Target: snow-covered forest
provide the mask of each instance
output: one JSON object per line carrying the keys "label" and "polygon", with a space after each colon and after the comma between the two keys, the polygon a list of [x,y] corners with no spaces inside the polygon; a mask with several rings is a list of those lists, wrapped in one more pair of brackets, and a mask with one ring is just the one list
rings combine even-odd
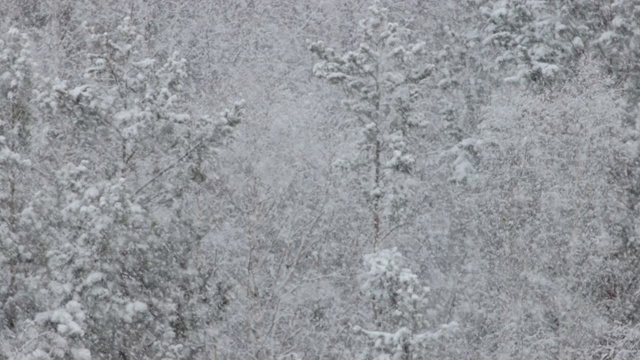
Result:
{"label": "snow-covered forest", "polygon": [[273,359],[415,360],[422,359],[640,359],[640,1],[629,0],[0,0],[0,360]]}

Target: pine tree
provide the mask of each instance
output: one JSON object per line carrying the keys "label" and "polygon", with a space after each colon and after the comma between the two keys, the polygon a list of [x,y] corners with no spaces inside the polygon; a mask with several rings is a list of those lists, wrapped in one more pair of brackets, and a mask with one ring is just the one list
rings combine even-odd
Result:
{"label": "pine tree", "polygon": [[[343,104],[355,117],[355,122],[362,135],[359,147],[366,159],[352,165],[355,169],[371,172],[364,177],[366,196],[371,208],[372,218],[372,246],[377,249],[383,239],[383,219],[385,211],[392,213],[401,210],[402,196],[400,174],[410,174],[416,160],[409,148],[415,133],[425,122],[421,115],[413,110],[421,98],[420,83],[430,75],[432,68],[419,62],[425,50],[424,43],[415,41],[409,29],[395,22],[391,22],[386,8],[375,5],[370,8],[371,17],[360,22],[362,42],[356,50],[338,56],[335,51],[320,41],[309,48],[321,60],[314,67],[314,74],[329,83],[341,87],[347,97]],[[395,224],[387,224],[387,231]]]}
{"label": "pine tree", "polygon": [[[45,169],[36,191],[32,185],[29,199],[17,204],[12,212],[14,228],[5,244],[12,270],[6,314],[22,344],[8,351],[15,356],[89,359],[92,355],[110,359],[178,358],[193,356],[203,347],[200,330],[218,318],[228,301],[225,297],[226,285],[214,286],[213,266],[195,255],[207,230],[204,224],[189,217],[189,202],[180,193],[207,180],[204,167],[240,120],[242,105],[223,113],[220,120],[197,115],[188,96],[188,74],[186,62],[176,53],[165,59],[150,56],[137,29],[127,18],[112,32],[97,32],[87,26],[88,64],[82,76],[69,80],[51,80],[49,90],[45,81],[12,108],[33,109],[34,118],[13,116],[15,126],[7,132],[17,134],[19,119],[30,119],[30,136],[10,136],[10,146],[21,139],[31,150],[33,159]],[[13,168],[28,167],[31,163],[6,152]],[[13,74],[6,72],[11,94],[18,94],[20,82],[9,79]],[[15,76],[29,73],[18,69]],[[30,336],[39,341],[25,341]]]}
{"label": "pine tree", "polygon": [[409,269],[402,267],[402,257],[396,248],[382,250],[372,254],[365,255],[364,260],[368,270],[362,277],[362,291],[372,304],[373,320],[376,330],[366,330],[359,326],[354,328],[357,334],[364,335],[367,340],[368,346],[361,356],[362,359],[392,359],[405,360],[429,358],[436,352],[431,348],[436,340],[451,335],[458,325],[454,322],[444,325],[434,330],[435,326],[429,321],[429,305],[427,297],[430,289],[421,285],[417,276]]}
{"label": "pine tree", "polygon": [[505,69],[508,74],[504,77],[504,81],[534,84],[539,88],[543,86],[548,86],[558,80],[565,79],[572,74],[573,65],[579,56],[584,50],[584,39],[580,36],[578,31],[564,15],[565,8],[563,2],[549,2],[532,0],[519,1],[504,0],[496,2],[490,2],[482,7],[482,12],[486,17],[486,21],[481,30],[486,36],[482,41],[485,46],[496,49],[494,61],[494,69]]}

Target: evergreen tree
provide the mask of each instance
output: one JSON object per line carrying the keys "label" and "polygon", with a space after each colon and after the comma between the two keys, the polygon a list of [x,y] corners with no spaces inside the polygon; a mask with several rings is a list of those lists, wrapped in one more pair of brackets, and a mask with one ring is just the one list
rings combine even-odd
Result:
{"label": "evergreen tree", "polygon": [[368,347],[360,357],[362,359],[397,359],[406,360],[427,358],[433,356],[436,352],[433,348],[435,343],[442,337],[452,335],[457,325],[454,321],[435,330],[435,326],[429,321],[428,287],[423,287],[415,274],[411,270],[402,267],[402,257],[396,248],[382,250],[376,253],[365,255],[364,260],[368,270],[362,277],[362,290],[367,298],[371,301],[373,314],[373,322],[376,330],[366,330],[359,326],[354,327],[356,333],[363,335],[367,338]]}
{"label": "evergreen tree", "polygon": [[[413,135],[423,124],[424,119],[413,110],[421,98],[419,83],[431,74],[431,66],[421,64],[419,60],[425,50],[423,42],[415,42],[409,29],[390,21],[387,9],[376,5],[370,7],[371,17],[361,22],[362,42],[356,50],[338,56],[334,49],[327,47],[320,41],[309,48],[321,61],[314,66],[314,74],[332,84],[340,86],[347,96],[344,105],[355,117],[354,121],[361,132],[360,149],[366,157],[352,165],[356,170],[370,172],[361,179],[372,214],[372,246],[377,249],[384,237],[383,216],[386,211],[392,218],[402,211],[402,204],[406,201],[400,174],[410,174],[416,160],[410,149]],[[386,225],[387,231],[397,224]]]}

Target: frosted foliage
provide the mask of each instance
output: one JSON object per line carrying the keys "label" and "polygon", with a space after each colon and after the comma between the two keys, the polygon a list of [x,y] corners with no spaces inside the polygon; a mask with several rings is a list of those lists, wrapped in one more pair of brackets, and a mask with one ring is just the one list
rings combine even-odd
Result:
{"label": "frosted foliage", "polygon": [[637,0],[471,0],[465,1],[367,0],[280,1],[0,0],[0,359],[82,360],[221,359],[236,360],[601,359],[640,359],[640,109],[640,6]]}
{"label": "frosted foliage", "polygon": [[[415,34],[407,27],[390,20],[388,9],[377,4],[369,8],[370,17],[359,22],[361,42],[356,50],[348,51],[341,55],[321,41],[311,45],[310,49],[320,61],[313,66],[313,74],[331,84],[340,86],[347,96],[342,103],[354,119],[353,124],[358,127],[361,138],[358,144],[364,159],[350,161],[354,170],[365,177],[369,187],[364,189],[373,212],[373,248],[377,247],[381,239],[381,228],[391,228],[404,220],[401,211],[402,196],[410,196],[405,185],[406,175],[412,173],[415,167],[416,159],[409,145],[423,130],[425,123],[419,104],[424,95],[420,86],[431,74],[433,66],[425,65],[426,57],[424,43],[417,40]],[[398,196],[386,196],[393,193]]]}
{"label": "frosted foliage", "polygon": [[0,53],[0,81],[2,85],[0,89],[3,98],[2,101],[11,104],[17,105],[24,102],[29,95],[33,72],[32,68],[34,65],[31,53],[31,42],[27,34],[21,32],[15,28],[11,28],[5,35],[0,42],[0,47],[3,49]]}
{"label": "frosted foliage", "polygon": [[420,114],[415,113],[414,105],[421,95],[416,85],[428,77],[432,67],[419,64],[424,54],[422,43],[412,43],[412,35],[410,30],[388,20],[387,8],[375,6],[370,9],[371,17],[360,23],[362,42],[357,50],[347,52],[341,56],[336,54],[335,50],[320,42],[314,44],[309,48],[321,61],[314,65],[313,74],[331,83],[341,85],[349,97],[344,102],[345,107],[354,113],[363,125],[363,148],[372,148],[381,135],[389,137],[390,149],[390,157],[388,165],[403,172],[410,172],[414,161],[401,137],[420,125]]}
{"label": "frosted foliage", "polygon": [[[207,281],[196,280],[192,274],[207,270],[190,265],[190,250],[201,237],[202,226],[178,221],[160,224],[149,210],[150,199],[141,196],[148,192],[179,188],[201,171],[202,162],[211,160],[217,147],[223,144],[242,117],[243,103],[239,102],[216,119],[195,115],[188,88],[189,80],[186,61],[175,52],[163,62],[146,54],[145,42],[137,27],[127,17],[111,32],[100,32],[83,23],[88,65],[77,78],[48,80],[32,74],[28,38],[13,29],[5,37],[12,44],[4,49],[0,64],[8,64],[5,79],[9,114],[2,117],[0,143],[0,164],[11,172],[1,174],[0,201],[8,201],[7,213],[3,205],[0,214],[11,220],[2,224],[2,266],[10,269],[2,280],[3,321],[19,335],[1,350],[13,357],[90,359],[94,353],[103,358],[177,358],[194,351],[195,346],[182,345],[192,324],[213,317],[221,308],[208,309],[201,300],[208,296]],[[28,174],[37,174],[34,180],[26,181]],[[37,159],[38,167],[33,167],[31,159]],[[164,176],[175,181],[158,181]],[[33,87],[32,93],[19,89]]]}
{"label": "frosted foliage", "polygon": [[[489,281],[489,288],[496,285],[508,292],[506,296],[497,295],[499,306],[489,305],[496,300],[494,296],[486,297],[487,305],[497,314],[502,313],[511,330],[501,333],[496,343],[497,353],[507,357],[537,356],[544,358],[575,351],[582,356],[595,348],[593,343],[604,330],[603,318],[608,311],[623,312],[622,308],[603,310],[598,304],[610,290],[608,282],[624,282],[626,265],[611,259],[612,254],[626,252],[636,235],[619,236],[620,232],[633,227],[626,215],[625,197],[611,186],[622,179],[616,171],[628,167],[633,160],[637,146],[634,131],[625,127],[622,109],[618,106],[616,93],[608,90],[607,83],[593,64],[583,63],[578,71],[577,79],[553,94],[534,96],[530,94],[496,94],[477,135],[483,141],[469,141],[466,145],[471,146],[477,157],[476,167],[484,170],[475,175],[483,179],[482,189],[488,194],[477,199],[487,222],[498,221],[506,226],[492,233],[493,240],[480,250],[490,257],[502,253],[521,270],[511,269],[507,262],[490,261],[488,266],[496,266],[496,278]],[[621,273],[610,278],[595,274],[611,266]],[[615,293],[626,298],[620,301],[634,308],[636,295]],[[540,304],[537,299],[543,293],[548,289],[554,293]],[[519,288],[517,297],[508,289]],[[580,333],[581,337],[565,336],[569,333]],[[559,336],[562,342],[550,341],[554,336]]]}
{"label": "frosted foliage", "polygon": [[415,321],[414,326],[419,327],[425,326],[424,320],[418,318],[414,319],[410,318],[419,308],[423,309],[427,305],[425,296],[430,289],[421,286],[416,275],[406,268],[401,268],[402,257],[396,248],[382,250],[377,253],[364,256],[364,261],[369,271],[362,276],[362,291],[373,303],[375,307],[379,309],[380,313],[387,313],[392,318],[399,323],[406,321]]}
{"label": "frosted foliage", "polygon": [[507,67],[510,74],[504,80],[508,82],[548,82],[564,76],[571,71],[572,60],[582,51],[580,44],[581,40],[566,22],[558,9],[536,0],[518,1],[502,0],[488,3],[482,10],[487,22],[483,30],[486,36],[482,41],[483,45],[495,47],[498,51],[495,60],[495,65],[502,68]]}
{"label": "frosted foliage", "polygon": [[364,335],[367,339],[368,348],[361,354],[360,358],[367,359],[406,359],[421,358],[425,356],[433,356],[436,352],[433,346],[442,337],[446,337],[454,334],[457,324],[453,322],[444,326],[436,327],[428,322],[429,310],[427,297],[430,289],[421,285],[417,276],[409,269],[402,267],[403,258],[396,248],[382,250],[376,253],[365,255],[363,260],[368,271],[361,276],[362,284],[361,288],[366,297],[371,301],[373,306],[375,327],[382,330],[366,330],[359,326],[354,327],[354,331],[358,334]]}
{"label": "frosted foliage", "polygon": [[[0,218],[9,220],[3,224],[14,228],[17,220],[17,215],[24,200],[16,190],[22,188],[18,182],[18,178],[23,177],[32,165],[28,152],[31,126],[31,109],[29,105],[29,96],[36,81],[34,71],[35,64],[32,58],[31,50],[32,45],[28,35],[15,28],[11,28],[0,37],[0,168]],[[7,238],[0,225],[0,238]]]}
{"label": "frosted foliage", "polygon": [[[163,61],[155,57],[145,46],[141,31],[129,18],[125,18],[112,32],[100,32],[96,28],[85,23],[83,28],[89,50],[86,55],[87,63],[81,80],[73,84],[67,81],[56,81],[48,105],[53,113],[69,113],[76,120],[72,132],[85,151],[76,155],[76,160],[80,160],[92,154],[106,154],[108,161],[102,167],[111,175],[138,179],[139,191],[148,190],[163,183],[154,179],[154,174],[169,170],[179,162],[185,162],[191,171],[183,171],[184,176],[201,177],[201,162],[212,158],[216,146],[221,145],[230,133],[230,129],[239,123],[243,104],[239,102],[234,109],[224,112],[221,119],[200,114],[190,107],[193,92],[188,71],[187,61],[176,51],[172,53]],[[96,136],[101,136],[103,148],[90,146]],[[79,134],[78,129],[95,129],[94,133]]]}

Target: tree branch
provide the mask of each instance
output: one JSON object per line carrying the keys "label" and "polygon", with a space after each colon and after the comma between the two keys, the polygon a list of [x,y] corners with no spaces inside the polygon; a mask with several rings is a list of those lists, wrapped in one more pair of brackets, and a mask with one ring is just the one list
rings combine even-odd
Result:
{"label": "tree branch", "polygon": [[193,152],[203,145],[204,145],[204,140],[203,140],[185,152],[186,153],[173,163],[168,166],[159,172],[159,173],[136,190],[134,194],[136,195],[144,189],[176,166]]}

